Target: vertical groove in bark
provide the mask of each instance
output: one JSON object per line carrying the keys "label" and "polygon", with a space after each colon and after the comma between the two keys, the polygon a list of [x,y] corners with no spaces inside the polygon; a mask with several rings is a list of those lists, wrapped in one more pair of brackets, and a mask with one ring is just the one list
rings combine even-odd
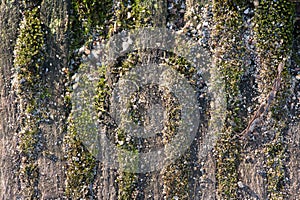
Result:
{"label": "vertical groove in bark", "polygon": [[41,82],[44,86],[43,98],[45,99],[40,106],[45,110],[44,120],[40,124],[40,129],[43,134],[41,139],[43,148],[42,149],[41,155],[38,160],[38,164],[40,167],[40,174],[39,187],[41,194],[41,199],[56,199],[65,197],[65,161],[63,147],[63,138],[66,133],[67,110],[65,104],[65,91],[66,75],[63,70],[68,64],[68,35],[67,37],[69,15],[68,17],[68,2],[57,0],[53,1],[49,0],[44,0],[41,4],[41,20],[43,24],[43,28],[45,33],[45,61],[41,76]]}
{"label": "vertical groove in bark", "polygon": [[152,9],[153,15],[152,13],[153,17],[152,17],[153,19],[154,27],[165,27],[166,23],[167,13],[167,1],[163,0],[152,0],[153,3],[152,4],[154,7],[154,9]]}

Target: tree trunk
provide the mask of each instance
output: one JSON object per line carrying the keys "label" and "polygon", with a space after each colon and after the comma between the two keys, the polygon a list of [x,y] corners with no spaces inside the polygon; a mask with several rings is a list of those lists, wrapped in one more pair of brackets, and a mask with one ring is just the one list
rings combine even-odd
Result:
{"label": "tree trunk", "polygon": [[[2,118],[0,125],[1,140],[0,151],[0,199],[208,199],[300,199],[299,187],[300,147],[299,143],[300,71],[299,3],[285,0],[275,1],[267,0],[251,1],[141,0],[123,1],[97,0],[76,1],[45,0],[25,1],[1,1],[0,6],[0,111]],[[143,171],[143,156],[148,151],[172,144],[172,139],[179,135],[180,126],[189,127],[184,130],[183,138],[193,138],[183,153],[171,158],[172,162],[156,170]],[[133,51],[124,53],[107,65],[99,57],[104,51],[97,51],[100,45],[117,38],[129,30],[137,30],[144,34],[135,41],[126,36],[115,44],[124,50],[132,44],[144,46]],[[163,70],[154,76],[146,70],[137,71],[146,66],[163,66],[171,71],[164,83],[175,88],[173,93],[156,83],[141,84],[134,92],[131,85],[121,85],[129,74],[134,81],[133,72],[138,71],[137,76],[155,79],[168,71]],[[136,124],[142,124],[154,130],[163,127],[157,134],[145,137],[134,136],[119,123],[125,115]],[[108,154],[107,149],[101,152],[102,138],[107,137],[117,148],[130,153],[131,165],[124,155],[118,151],[114,156],[119,165],[107,165],[106,160],[96,153]],[[83,103],[91,96],[77,96],[80,92],[91,92],[80,88],[84,80],[90,80],[87,71],[92,77],[95,66],[97,72],[95,94],[91,97],[95,116],[84,115],[90,104]],[[182,100],[176,93],[186,82],[189,86],[182,92],[189,95],[189,87],[194,89],[198,115],[192,115],[183,109],[185,105],[180,103],[189,99],[188,95]],[[186,47],[196,46],[207,52],[210,58],[208,67],[195,66],[195,60],[207,57],[201,54],[199,58]],[[198,124],[195,136],[190,136],[189,126],[183,123],[190,120],[185,114]],[[116,95],[131,100],[114,110]],[[165,151],[167,157],[186,144],[179,140],[178,144]],[[221,116],[222,123],[212,132],[213,120]],[[85,65],[87,59],[96,59],[94,65]],[[223,97],[217,110],[212,103]],[[175,33],[185,36],[182,42],[175,37]],[[157,110],[148,117],[153,105],[158,106]],[[209,96],[210,90],[214,90],[220,96]],[[96,140],[101,141],[96,148],[91,148]],[[205,151],[205,146],[210,147],[208,141],[213,141],[213,146]],[[154,119],[165,120],[157,126]],[[150,43],[157,48],[146,48]],[[210,76],[206,77],[206,71],[210,71]],[[155,168],[153,159],[150,166]],[[195,55],[190,58],[182,55]],[[89,144],[83,136],[89,138]]]}

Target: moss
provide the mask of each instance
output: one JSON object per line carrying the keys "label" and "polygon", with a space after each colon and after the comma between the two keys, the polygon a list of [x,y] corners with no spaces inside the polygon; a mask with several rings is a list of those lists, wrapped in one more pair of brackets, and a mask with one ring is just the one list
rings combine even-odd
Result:
{"label": "moss", "polygon": [[240,155],[240,149],[236,140],[230,140],[231,136],[228,134],[232,131],[228,130],[227,129],[227,134],[222,135],[218,142],[217,146],[216,148],[218,152],[217,159],[217,169],[216,178],[218,182],[217,184],[218,188],[218,193],[221,198],[228,199],[232,199],[236,198],[237,194],[237,190],[238,174],[237,170],[239,165]]}
{"label": "moss", "polygon": [[[76,129],[72,120],[72,114],[69,118],[68,134],[65,139],[66,147],[65,147],[67,163],[66,178],[66,193],[69,197],[73,199],[88,198],[92,198],[92,192],[90,186],[94,180],[96,164],[96,160],[88,150],[84,146],[80,140],[78,136],[78,130]],[[81,125],[76,125],[77,127]]]}
{"label": "moss", "polygon": [[293,20],[294,10],[295,6],[291,2],[287,1],[278,1],[274,2],[270,1],[260,1],[260,3],[255,16],[255,21],[257,25],[255,27],[257,47],[261,62],[261,70],[260,68],[261,79],[259,80],[262,84],[261,85],[261,91],[266,94],[271,90],[273,82],[277,75],[277,67],[281,60],[289,54],[289,50],[293,39],[292,35],[293,31]]}
{"label": "moss", "polygon": [[150,16],[151,18],[151,10],[152,4],[147,0],[135,0],[129,1],[123,0],[119,0],[119,2],[115,4],[114,11],[115,9],[115,19],[116,17],[114,24],[111,24],[110,27],[109,35],[119,32],[123,30],[127,30],[149,26],[153,26],[151,24]]}
{"label": "moss", "polygon": [[48,98],[50,98],[52,95],[46,87],[40,94],[40,99],[43,99],[41,100]]}
{"label": "moss", "polygon": [[103,1],[91,0],[86,0],[80,1],[76,0],[72,0],[73,10],[77,15],[85,30],[85,34],[91,31],[98,26],[103,26],[106,22],[106,20],[110,18],[112,14],[112,10],[113,1],[109,1],[107,0]]}
{"label": "moss", "polygon": [[223,127],[223,134],[220,135],[217,143],[216,144],[216,169],[217,191],[220,199],[237,199],[238,188],[237,184],[238,180],[238,168],[240,160],[240,144],[237,139],[233,139],[235,135],[239,133],[245,128],[246,120],[242,113],[241,107],[242,103],[240,87],[242,83],[242,77],[246,69],[245,61],[247,60],[246,48],[242,38],[242,34],[245,29],[243,22],[242,12],[244,11],[247,5],[248,1],[227,1],[225,5],[223,1],[215,1],[213,6],[214,20],[216,23],[213,32],[212,37],[216,68],[220,71],[221,77],[225,84],[226,110],[227,108],[225,123]]}
{"label": "moss", "polygon": [[270,143],[266,145],[265,151],[266,155],[267,175],[267,190],[269,199],[284,199],[287,197],[286,184],[287,176],[286,169],[285,165],[286,153],[287,148],[283,138],[282,137],[282,133],[278,132],[276,135],[275,140]]}
{"label": "moss", "polygon": [[[67,168],[66,175],[67,179],[66,184],[66,192],[69,197],[73,199],[86,198],[92,198],[92,191],[90,187],[94,180],[96,165],[96,159],[91,155],[95,152],[89,152],[84,146],[81,140],[83,136],[89,136],[90,133],[85,129],[86,125],[93,122],[85,110],[82,111],[80,116],[73,117],[71,97],[72,89],[67,88],[64,100],[69,117],[69,121],[67,131],[68,132],[65,138],[65,149],[67,156]],[[105,38],[109,29],[108,25],[112,16],[112,7],[113,1],[106,1],[84,0],[85,1],[72,0],[71,2],[69,28],[70,39],[69,52],[69,61],[75,61],[67,71],[67,77],[69,82],[71,82],[71,78],[80,68],[85,67],[82,63],[82,54],[78,53],[77,49],[82,46],[91,46],[91,41],[95,35]],[[99,110],[103,110],[101,101],[103,100],[101,94],[98,94],[97,109]]]}
{"label": "moss", "polygon": [[51,34],[55,34],[56,30],[56,28],[61,26],[62,24],[62,20],[57,18],[58,19],[55,19],[52,21],[51,22],[49,25],[49,28],[51,32]]}
{"label": "moss", "polygon": [[36,136],[37,136],[38,130],[35,126],[37,125],[33,124],[27,124],[30,122],[27,122],[26,127],[26,129],[21,132],[21,138],[20,147],[22,150],[21,154],[24,156],[27,161],[34,162],[34,161],[36,158],[36,148],[37,140]]}
{"label": "moss", "polygon": [[136,199],[136,197],[137,193],[135,192],[137,185],[138,174],[132,174],[134,173],[124,171],[118,176],[117,181],[119,186],[118,191],[118,198],[119,200]]}
{"label": "moss", "polygon": [[[118,160],[120,164],[119,172],[119,176],[117,177],[118,189],[118,199],[123,200],[132,199],[136,199],[137,197],[137,192],[138,174],[133,172],[138,170],[139,153],[137,149],[137,141],[131,140],[128,141],[127,138],[128,137],[125,132],[125,131],[118,129],[117,132],[117,138],[116,142],[117,142],[116,146],[124,151],[130,155],[130,157],[128,158],[127,156],[119,155]],[[126,166],[123,166],[124,163],[128,163],[129,161],[130,158],[130,164]]]}
{"label": "moss", "polygon": [[97,110],[98,116],[102,119],[104,118],[100,117],[108,111],[108,109],[107,102],[109,101],[110,93],[110,89],[107,83],[106,72],[106,66],[101,66],[98,71],[99,75],[99,82],[98,82],[96,94],[95,99],[95,107]]}
{"label": "moss", "polygon": [[35,8],[29,11],[25,11],[24,15],[24,19],[21,23],[20,32],[15,49],[15,58],[14,62],[18,72],[20,73],[21,78],[25,78],[30,84],[34,81],[32,76],[38,76],[38,72],[39,68],[43,62],[43,52],[44,40],[41,22],[39,18],[40,12],[39,8]]}
{"label": "moss", "polygon": [[[111,84],[108,84],[108,79],[113,82],[117,82],[120,76],[121,76],[128,70],[134,66],[134,62],[138,61],[137,60],[136,52],[129,55],[128,59],[119,62],[113,66],[102,66],[99,70],[99,75],[100,77],[98,85],[97,94],[95,97],[95,103],[99,118],[101,122],[111,127],[107,134],[112,134],[117,146],[123,150],[133,152],[137,151],[137,145],[136,140],[126,141],[127,133],[119,129],[118,130],[114,129],[113,123],[108,121],[109,101],[110,93],[113,89]],[[104,35],[110,36],[122,30],[136,28],[144,26],[148,23],[150,10],[146,4],[148,1],[135,0],[130,2],[122,0],[114,3],[114,16],[111,18],[115,18],[114,22],[107,23],[107,25],[99,30],[106,30]],[[128,169],[122,169],[122,166],[119,171],[119,175],[117,179],[118,187],[119,187],[118,194],[118,199],[134,199],[136,194],[137,187],[136,183],[138,178],[137,174],[128,171]],[[110,78],[106,76],[106,71],[110,71],[112,75]],[[110,17],[106,16],[104,17],[108,18]]]}
{"label": "moss", "polygon": [[[91,116],[87,105],[85,104],[81,106],[80,112],[76,112],[76,109],[72,110],[72,105],[70,101],[70,92],[65,97],[66,103],[69,103],[70,108],[70,113],[68,119],[67,133],[64,139],[64,149],[66,156],[66,194],[69,198],[73,199],[88,198],[93,198],[93,191],[91,185],[93,184],[97,162],[95,157],[92,155],[97,155],[97,153],[89,150],[92,150],[86,148],[84,142],[96,139],[92,138],[97,131],[94,125],[94,120]],[[82,76],[80,81],[85,83],[88,81],[85,76]],[[82,101],[86,101],[84,97],[85,93],[83,92],[80,97]],[[84,64],[80,64],[80,69],[87,67],[88,66]]]}
{"label": "moss", "polygon": [[[22,192],[24,196],[25,197],[29,199],[35,199],[33,200],[39,199],[39,191],[37,190],[38,184],[39,175],[39,171],[38,167],[36,163],[27,163],[29,164],[25,165],[21,172],[20,177],[22,177],[23,181],[26,185]],[[35,188],[34,190],[31,188]]]}
{"label": "moss", "polygon": [[37,163],[37,159],[40,151],[39,142],[39,137],[41,133],[39,128],[39,124],[41,119],[41,113],[39,105],[39,93],[43,92],[43,87],[40,86],[40,71],[43,65],[45,48],[44,45],[44,34],[40,17],[40,7],[39,9],[40,1],[34,2],[22,1],[23,5],[26,9],[23,14],[23,19],[20,26],[20,32],[16,44],[14,54],[15,52],[14,66],[15,64],[15,81],[17,90],[17,94],[20,104],[20,114],[23,116],[20,122],[19,143],[19,147],[21,158],[20,178],[21,180],[22,194],[24,198],[37,199],[39,198],[38,180],[39,180],[39,171]]}
{"label": "moss", "polygon": [[[107,135],[111,135],[114,142],[115,140],[115,145],[126,152],[131,153],[135,153],[137,156],[133,162],[138,162],[137,141],[133,140],[127,140],[128,135],[125,131],[120,128],[115,127],[111,121],[108,115],[110,105],[109,104],[109,100],[111,93],[113,89],[113,85],[109,84],[108,81],[109,80],[117,81],[122,74],[131,67],[134,67],[130,63],[132,62],[125,59],[124,63],[123,61],[118,62],[114,65],[110,66],[101,66],[98,71],[99,75],[99,80],[95,97],[95,106],[101,123],[109,127]],[[136,194],[135,193],[137,185],[137,181],[138,175],[132,172],[138,170],[131,167],[135,167],[134,163],[130,168],[126,168],[129,166],[122,166],[122,163],[129,161],[123,161],[124,158],[121,154],[119,157],[120,169],[118,170],[119,174],[117,178],[118,188],[118,199],[134,199]],[[106,77],[108,73],[112,73],[110,77]],[[128,56],[131,57],[132,53]]]}
{"label": "moss", "polygon": [[183,156],[178,159],[174,161],[174,163],[167,166],[163,169],[163,177],[162,175],[164,185],[163,194],[164,195],[166,199],[171,199],[174,197],[178,197],[178,199],[190,199],[191,193],[190,194],[191,188],[189,181],[190,181],[193,174],[191,166],[190,153],[186,152]]}
{"label": "moss", "polygon": [[89,45],[94,38],[95,35],[100,36],[103,38],[107,38],[110,27],[112,16],[113,18],[113,11],[112,9],[113,1],[107,0],[102,1],[92,0],[85,0],[81,1],[77,0],[72,0],[71,3],[69,27],[70,41],[70,59],[75,59],[73,58],[79,55],[73,54],[73,51],[85,45]]}
{"label": "moss", "polygon": [[[106,134],[114,140],[116,145],[126,151],[139,155],[137,146],[138,142],[147,143],[146,139],[140,142],[137,138],[131,137],[128,141],[129,133],[115,126],[111,121],[107,114],[109,110],[109,99],[115,83],[125,74],[125,72],[142,62],[141,58],[137,52],[133,52],[121,58],[119,58],[113,65],[100,67],[99,72],[98,92],[95,98],[96,106],[98,110],[98,116],[102,123],[110,127]],[[163,177],[165,188],[165,192],[166,198],[172,197],[172,195],[184,198],[188,198],[189,184],[189,179],[191,176],[191,164],[189,151],[186,154],[165,169]],[[168,114],[169,119],[167,124],[168,128],[163,134],[163,143],[168,143],[176,133],[181,114],[180,112],[180,108],[176,99],[172,94],[167,94],[165,90],[161,96],[160,103],[164,106]],[[120,167],[118,179],[118,199],[132,199],[136,198],[137,192],[137,183],[138,175],[127,171],[136,169],[128,169]],[[160,63],[171,67],[187,78],[191,85],[195,87],[201,87],[196,84],[195,75],[196,71],[184,58],[178,57],[171,53],[164,52],[166,57],[160,59]],[[138,124],[143,122],[143,105],[138,102],[140,95],[145,95],[147,98],[149,88],[141,88],[136,94],[132,94],[135,101],[132,101],[127,105],[132,118]],[[143,54],[151,54],[151,50],[145,50]],[[138,158],[134,161],[138,163]],[[156,91],[155,94],[160,92]],[[156,88],[150,88],[153,90]]]}
{"label": "moss", "polygon": [[[260,1],[256,12],[255,19],[256,27],[255,32],[257,40],[257,45],[260,61],[260,73],[259,88],[262,96],[265,98],[272,89],[274,81],[278,73],[277,66],[291,55],[292,42],[293,38],[293,21],[295,5],[289,1],[282,0],[278,1],[268,1]],[[267,190],[269,199],[283,199],[287,198],[287,181],[287,175],[285,165],[287,154],[287,145],[285,139],[286,129],[289,118],[288,113],[289,112],[286,107],[289,96],[290,80],[291,79],[287,68],[287,63],[285,63],[285,67],[282,71],[281,78],[281,85],[280,90],[277,94],[277,97],[271,106],[270,113],[274,122],[269,125],[271,130],[275,131],[275,136],[273,140],[265,146],[267,177]]]}

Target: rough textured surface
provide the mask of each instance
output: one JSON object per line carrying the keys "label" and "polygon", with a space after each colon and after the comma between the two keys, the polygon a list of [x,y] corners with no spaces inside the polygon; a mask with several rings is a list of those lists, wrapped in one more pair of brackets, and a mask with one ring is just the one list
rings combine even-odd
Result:
{"label": "rough textured surface", "polygon": [[[255,1],[226,1],[225,5],[222,1],[170,0],[158,1],[134,0],[130,1],[88,0],[81,1],[43,0],[41,1],[1,1],[0,8],[0,199],[156,199],[300,199],[300,140],[299,136],[300,124],[300,72],[299,3],[291,4],[284,0],[276,1],[267,0]],[[215,65],[222,73],[225,80],[227,100],[227,120],[217,147],[204,158],[198,150],[202,143],[201,138],[207,129],[207,120],[210,111],[204,94],[202,116],[203,123],[195,140],[185,155],[174,163],[161,171],[144,174],[134,174],[106,168],[90,154],[82,144],[73,128],[72,107],[70,100],[78,69],[84,56],[88,55],[94,44],[110,37],[125,29],[133,29],[147,26],[164,27],[185,35],[210,51],[215,60]],[[157,51],[142,51],[133,53],[122,58],[112,66],[104,66],[102,80],[99,84],[99,91],[97,104],[99,111],[108,108],[106,93],[114,81],[118,81],[118,76],[138,62],[144,62],[152,56],[147,62],[166,63],[187,77],[192,77],[193,70],[184,59]],[[278,64],[286,58],[285,66],[282,70],[281,86],[274,100],[263,117],[263,123],[259,123],[243,137],[238,136],[247,126],[260,107],[268,99],[278,73]],[[27,12],[39,12],[28,23],[35,24],[29,36],[38,38],[35,44],[31,39],[22,41],[22,22]],[[126,142],[121,132],[114,132],[118,141]],[[29,135],[23,134],[22,129],[29,127],[35,127]],[[163,135],[164,142],[168,142],[168,137],[173,135],[172,131]],[[18,67],[29,70],[24,78]],[[107,77],[105,71],[115,70],[116,74]],[[135,142],[126,144],[128,148],[135,149]],[[33,63],[38,63],[37,71],[29,66]],[[34,81],[26,85],[23,78]],[[205,91],[205,85],[197,85],[201,90]],[[138,112],[134,117],[138,121],[140,116]],[[25,54],[17,53],[26,48]],[[27,26],[25,31],[30,32],[31,28]],[[177,129],[172,124],[169,130]]]}
{"label": "rough textured surface", "polygon": [[17,121],[18,115],[16,111],[15,96],[11,92],[12,90],[10,80],[12,74],[11,71],[11,67],[13,64],[13,47],[15,43],[17,36],[17,31],[16,27],[20,21],[19,6],[16,2],[14,5],[7,3],[2,2],[0,6],[1,8],[1,16],[0,14],[1,22],[1,69],[1,124],[0,128],[1,134],[1,174],[0,172],[1,178],[1,198],[4,199],[14,198],[18,193],[18,178],[16,173],[18,168],[17,155],[15,154],[16,148],[16,142],[15,133],[17,126]]}

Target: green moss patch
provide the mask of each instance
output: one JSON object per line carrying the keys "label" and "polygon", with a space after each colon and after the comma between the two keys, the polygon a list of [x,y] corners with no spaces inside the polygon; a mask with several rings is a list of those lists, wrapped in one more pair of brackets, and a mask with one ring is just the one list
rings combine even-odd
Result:
{"label": "green moss patch", "polygon": [[247,69],[245,62],[247,59],[246,47],[243,40],[242,35],[245,28],[242,16],[243,12],[246,8],[247,2],[233,1],[229,1],[225,4],[221,1],[214,1],[213,10],[215,24],[212,35],[216,68],[221,72],[221,78],[225,84],[226,106],[227,110],[225,122],[223,129],[224,133],[219,136],[219,140],[216,144],[216,169],[217,191],[220,199],[236,199],[238,190],[237,181],[238,183],[238,168],[240,160],[240,145],[238,140],[234,137],[245,128],[245,119],[242,114],[241,107],[242,103],[240,87],[242,81],[242,77]]}
{"label": "green moss patch", "polygon": [[67,177],[66,184],[66,193],[70,198],[74,199],[87,198],[91,198],[93,193],[91,187],[91,183],[92,185],[94,179],[96,167],[96,160],[91,154],[84,146],[80,140],[76,129],[70,115],[69,121],[68,134],[65,139],[66,146],[65,147],[67,163],[66,175]]}
{"label": "green moss patch", "polygon": [[289,1],[282,0],[278,1],[265,1],[260,1],[256,11],[255,20],[256,25],[255,29],[257,41],[257,49],[260,61],[260,78],[258,82],[259,89],[263,98],[265,98],[272,89],[275,79],[278,75],[278,66],[281,62],[285,62],[285,65],[281,73],[281,82],[280,91],[278,92],[270,110],[271,123],[269,124],[270,130],[274,131],[274,139],[265,146],[267,179],[267,190],[269,199],[285,199],[287,194],[287,175],[285,167],[285,164],[287,156],[287,145],[285,139],[286,129],[289,118],[288,113],[289,112],[286,106],[288,103],[290,83],[290,76],[288,72],[288,64],[284,59],[289,58],[291,54],[291,50],[293,37],[293,21],[295,5]]}
{"label": "green moss patch", "polygon": [[[41,149],[39,145],[39,138],[41,133],[39,129],[39,124],[42,117],[42,112],[39,106],[40,93],[43,91],[43,87],[39,85],[40,83],[40,73],[44,60],[44,36],[40,14],[39,4],[37,3],[30,8],[24,11],[23,19],[20,26],[20,32],[16,44],[14,53],[15,53],[14,65],[15,65],[14,83],[17,90],[17,94],[20,105],[20,110],[19,112],[21,117],[20,126],[20,130],[18,134],[19,138],[19,149],[21,156],[20,178],[21,180],[22,193],[26,199],[39,199],[39,193],[38,185],[39,175],[39,171],[37,163],[37,159]],[[25,7],[28,6],[28,1],[23,2]]]}

